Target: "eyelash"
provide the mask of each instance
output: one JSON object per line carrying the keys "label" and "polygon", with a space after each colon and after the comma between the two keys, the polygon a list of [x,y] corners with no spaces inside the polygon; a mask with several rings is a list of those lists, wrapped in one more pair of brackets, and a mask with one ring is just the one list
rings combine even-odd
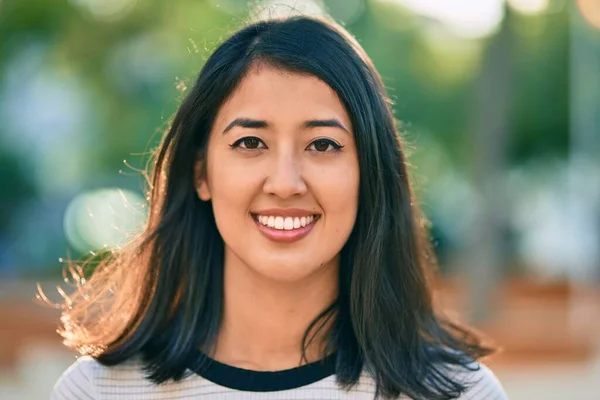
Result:
{"label": "eyelash", "polygon": [[[266,146],[262,140],[256,137],[248,136],[239,139],[229,146],[234,149],[238,149],[246,151],[255,151],[262,150],[266,149]],[[316,143],[323,142],[332,147],[333,150],[320,151],[316,150],[310,150],[318,153],[339,152],[344,146],[337,143],[330,139],[325,138],[317,139],[310,143],[309,147],[314,146]],[[256,140],[261,143],[264,147],[253,148],[241,147],[242,143],[249,140]]]}

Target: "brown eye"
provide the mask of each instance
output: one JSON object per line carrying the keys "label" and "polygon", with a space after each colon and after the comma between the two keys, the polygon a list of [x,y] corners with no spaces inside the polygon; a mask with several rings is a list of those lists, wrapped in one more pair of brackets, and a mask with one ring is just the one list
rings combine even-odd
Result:
{"label": "brown eye", "polygon": [[234,143],[229,146],[233,148],[238,148],[244,150],[256,150],[265,149],[266,147],[260,139],[256,137],[243,137],[238,140]]}
{"label": "brown eye", "polygon": [[340,150],[343,146],[340,145],[329,139],[318,139],[313,141],[309,147],[312,151],[321,152],[321,153],[326,152],[334,152]]}
{"label": "brown eye", "polygon": [[243,141],[244,147],[248,149],[255,149],[259,147],[260,143],[260,141],[256,138],[244,138]]}
{"label": "brown eye", "polygon": [[323,140],[319,140],[314,142],[314,147],[316,151],[322,152],[327,151],[328,147],[329,149],[330,143],[327,141]]}

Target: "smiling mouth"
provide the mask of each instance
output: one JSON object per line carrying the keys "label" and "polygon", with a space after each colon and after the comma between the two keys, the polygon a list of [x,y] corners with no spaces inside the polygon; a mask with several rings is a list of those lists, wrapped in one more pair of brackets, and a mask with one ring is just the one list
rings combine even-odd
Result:
{"label": "smiling mouth", "polygon": [[266,215],[250,214],[256,223],[268,229],[280,231],[285,231],[304,230],[308,227],[312,226],[320,217],[320,214],[315,214],[306,216],[298,217],[268,216]]}

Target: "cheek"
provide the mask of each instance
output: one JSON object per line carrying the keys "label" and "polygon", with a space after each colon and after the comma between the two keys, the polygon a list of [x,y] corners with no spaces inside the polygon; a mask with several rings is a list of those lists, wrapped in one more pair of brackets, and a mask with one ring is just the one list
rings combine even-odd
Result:
{"label": "cheek", "polygon": [[248,181],[241,172],[229,167],[221,166],[213,169],[213,173],[210,177],[210,187],[214,202],[221,202],[240,201],[243,197],[244,192],[247,191]]}
{"label": "cheek", "polygon": [[337,232],[347,228],[348,224],[353,225],[358,205],[359,181],[359,173],[357,165],[353,163],[343,168],[339,168],[334,171],[323,170],[315,179],[315,194],[329,219],[335,218],[339,224],[336,229]]}
{"label": "cheek", "polygon": [[[236,224],[240,222],[240,217],[244,217],[247,212],[253,197],[255,196],[259,178],[256,174],[252,173],[246,168],[242,168],[235,163],[225,162],[213,162],[209,167],[209,176],[208,178],[213,210],[218,225],[231,224]],[[222,158],[216,158],[215,159],[222,160]]]}

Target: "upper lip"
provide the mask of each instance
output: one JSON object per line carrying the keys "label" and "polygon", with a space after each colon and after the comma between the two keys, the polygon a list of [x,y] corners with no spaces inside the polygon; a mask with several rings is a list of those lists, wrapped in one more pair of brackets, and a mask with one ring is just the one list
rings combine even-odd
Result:
{"label": "upper lip", "polygon": [[307,210],[295,208],[290,208],[286,209],[267,209],[256,211],[250,213],[256,215],[269,216],[294,217],[306,217],[314,215],[318,215],[317,213]]}

